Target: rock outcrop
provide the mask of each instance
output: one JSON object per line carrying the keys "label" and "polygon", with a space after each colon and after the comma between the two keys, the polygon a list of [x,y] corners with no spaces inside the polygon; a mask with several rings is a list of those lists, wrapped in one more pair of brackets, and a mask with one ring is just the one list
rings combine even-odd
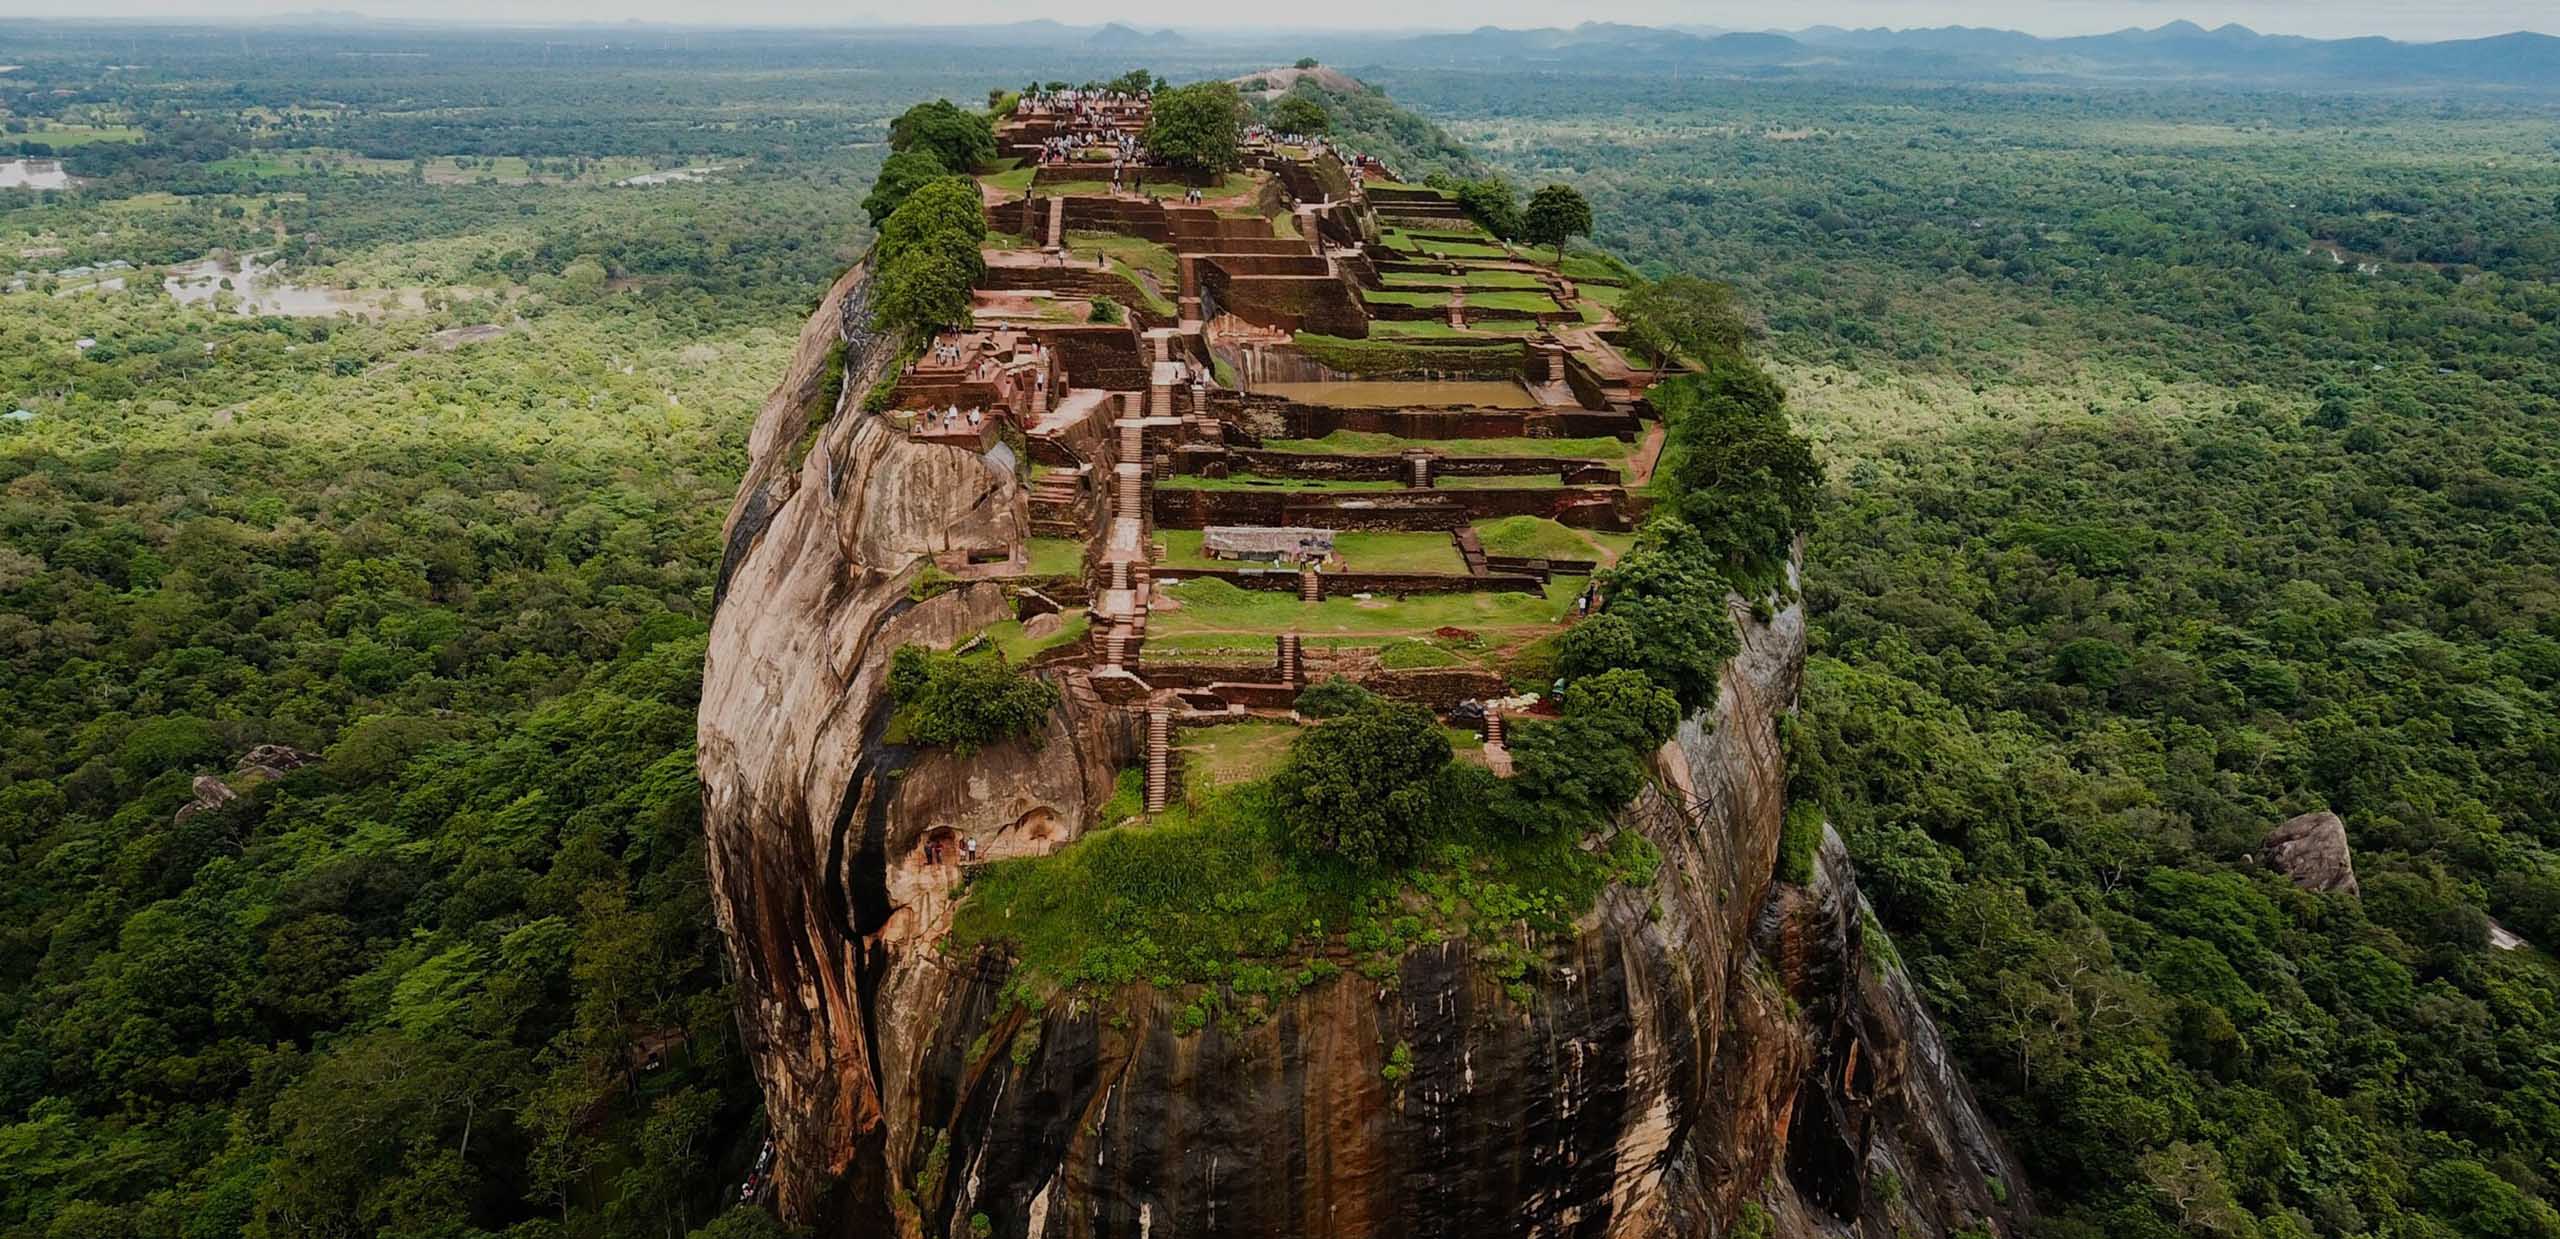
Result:
{"label": "rock outcrop", "polygon": [[2344,823],[2335,813],[2324,810],[2293,817],[2272,830],[2262,844],[2261,853],[2268,863],[2291,878],[2300,887],[2311,892],[2356,894],[2360,892]]}
{"label": "rock outcrop", "polygon": [[[756,428],[749,476],[733,513],[703,692],[699,743],[715,904],[738,971],[741,1025],[768,1102],[779,1212],[825,1236],[1359,1236],[1377,1234],[1767,1235],[2020,1233],[2025,1192],[1886,945],[1874,940],[1847,859],[1833,846],[1806,889],[1773,880],[1787,783],[1777,721],[1793,705],[1805,650],[1800,607],[1759,622],[1738,600],[1730,611],[1745,640],[1714,707],[1688,720],[1657,755],[1655,785],[1622,815],[1662,856],[1653,884],[1608,889],[1518,994],[1464,941],[1408,953],[1390,985],[1348,975],[1310,987],[1253,1028],[1176,1032],[1177,996],[1142,991],[1107,1005],[1021,1006],[1002,953],[950,954],[938,945],[958,890],[924,855],[935,838],[974,837],[987,856],[1037,854],[1071,842],[1137,751],[1124,715],[1070,690],[1040,737],[998,744],[965,759],[889,743],[884,685],[889,653],[905,641],[947,642],[1010,613],[994,584],[912,589],[928,556],[1008,548],[1024,521],[1021,491],[972,452],[914,441],[844,403],[801,448],[837,323],[859,315],[861,284],[852,276],[832,290]],[[847,390],[858,392],[883,359],[848,347]]]}
{"label": "rock outcrop", "polygon": [[197,775],[190,785],[195,798],[177,811],[174,820],[183,822],[196,815],[221,809],[259,785],[317,761],[316,757],[284,745],[266,744],[251,749],[228,776]]}

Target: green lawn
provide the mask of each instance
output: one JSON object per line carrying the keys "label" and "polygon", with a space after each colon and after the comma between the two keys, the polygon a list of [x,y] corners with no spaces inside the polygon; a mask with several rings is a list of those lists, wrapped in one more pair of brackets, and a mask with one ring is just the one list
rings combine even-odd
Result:
{"label": "green lawn", "polygon": [[52,123],[25,133],[8,135],[13,142],[26,141],[48,144],[57,150],[62,150],[99,143],[120,143],[140,141],[145,135],[140,128],[128,125],[97,125]]}
{"label": "green lawn", "polygon": [[[1106,168],[1102,179],[1073,181],[1040,186],[1042,196],[1104,196],[1111,192]],[[1208,196],[1214,198],[1249,194],[1259,186],[1257,174],[1232,171],[1218,185],[1207,189]],[[1190,187],[1180,179],[1159,175],[1149,177],[1141,192],[1146,196],[1158,198],[1180,198]],[[982,178],[992,184],[1002,182],[1005,178]],[[1131,192],[1130,182],[1123,180],[1123,192]],[[1023,182],[1027,189],[1029,182],[1027,176]]]}
{"label": "green lawn", "polygon": [[1551,295],[1541,291],[1489,291],[1480,293],[1471,291],[1467,297],[1467,305],[1471,308],[1503,309],[1539,314],[1561,314],[1564,310]]}
{"label": "green lawn", "polygon": [[1007,620],[988,627],[981,632],[1003,655],[1008,662],[1018,666],[1040,652],[1084,639],[1090,626],[1090,615],[1081,609],[1062,614],[1062,625],[1058,632],[1044,638],[1035,638],[1025,635],[1021,621]]}
{"label": "green lawn", "polygon": [[1449,535],[1442,532],[1387,532],[1346,532],[1336,535],[1335,548],[1349,571],[1364,572],[1464,573],[1465,565]]}
{"label": "green lawn", "polygon": [[1133,268],[1153,273],[1164,283],[1171,284],[1179,280],[1178,256],[1166,246],[1143,238],[1118,233],[1081,230],[1068,230],[1063,242],[1070,253],[1081,256],[1098,251],[1107,257]]}
{"label": "green lawn", "polygon": [[1362,294],[1364,301],[1374,304],[1419,307],[1445,307],[1451,303],[1451,296],[1448,290],[1422,291],[1392,290],[1364,290]]}
{"label": "green lawn", "polygon": [[1517,330],[1502,331],[1499,324],[1482,325],[1474,329],[1454,329],[1443,318],[1413,321],[1373,321],[1370,325],[1371,338],[1476,340],[1491,343],[1515,342],[1525,337],[1532,324],[1520,323]]}
{"label": "green lawn", "polygon": [[[1592,559],[1615,558],[1605,547],[1584,532],[1541,517],[1518,516],[1477,522],[1473,525],[1486,552],[1493,555],[1564,559]],[[1633,535],[1607,535],[1624,537],[1631,541]]]}
{"label": "green lawn", "polygon": [[[1445,532],[1384,532],[1348,532],[1337,535],[1335,546],[1350,571],[1462,573],[1465,565]],[[1236,569],[1263,566],[1252,561],[1214,560],[1202,553],[1203,530],[1159,529],[1155,533],[1165,552],[1159,563],[1170,572],[1185,569]]]}
{"label": "green lawn", "polygon": [[1040,576],[1076,576],[1082,573],[1085,554],[1084,543],[1074,539],[1049,537],[1034,537],[1027,540],[1027,553],[1030,573]]}
{"label": "green lawn", "polygon": [[1019,195],[1027,193],[1037,172],[1036,166],[1022,166],[995,173],[983,174],[977,178],[980,183],[1009,195]]}
{"label": "green lawn", "polygon": [[1261,720],[1182,730],[1178,736],[1178,747],[1184,755],[1184,769],[1189,787],[1212,788],[1257,780],[1274,772],[1286,757],[1290,743],[1304,729],[1293,723]]}
{"label": "green lawn", "polygon": [[1225,491],[1269,490],[1299,492],[1346,492],[1402,489],[1401,482],[1272,477],[1252,474],[1234,474],[1224,478],[1215,478],[1199,475],[1176,475],[1159,480],[1154,484],[1162,489]]}
{"label": "green lawn", "polygon": [[1320,439],[1265,440],[1264,448],[1276,452],[1338,455],[1399,455],[1408,450],[1420,449],[1451,457],[1551,457],[1559,459],[1587,459],[1622,466],[1634,451],[1634,445],[1611,437],[1551,438],[1411,439],[1376,432],[1336,431]]}
{"label": "green lawn", "polygon": [[1567,613],[1584,582],[1579,578],[1559,577],[1548,583],[1544,593],[1475,593],[1419,595],[1403,599],[1379,598],[1363,601],[1338,595],[1316,604],[1301,603],[1292,593],[1250,591],[1219,580],[1191,580],[1169,587],[1167,592],[1183,605],[1179,609],[1151,614],[1149,648],[1158,648],[1157,638],[1199,634],[1259,635],[1266,644],[1270,634],[1295,630],[1313,639],[1340,636],[1376,638],[1426,636],[1439,627],[1459,627],[1517,637],[1549,629]]}
{"label": "green lawn", "polygon": [[1471,293],[1477,290],[1517,289],[1534,290],[1545,287],[1543,280],[1536,273],[1503,269],[1472,269],[1455,275],[1433,272],[1398,272],[1381,274],[1382,282],[1390,288],[1435,288],[1466,287]]}

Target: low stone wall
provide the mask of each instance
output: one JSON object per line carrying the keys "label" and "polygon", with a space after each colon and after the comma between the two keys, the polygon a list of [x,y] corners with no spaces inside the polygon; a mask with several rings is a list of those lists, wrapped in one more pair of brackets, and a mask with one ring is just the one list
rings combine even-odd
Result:
{"label": "low stone wall", "polygon": [[1374,693],[1418,704],[1443,714],[1467,699],[1481,700],[1510,695],[1510,684],[1499,674],[1476,668],[1430,668],[1403,670],[1374,670],[1358,676],[1357,682]]}
{"label": "low stone wall", "polygon": [[1043,345],[1059,350],[1068,375],[1077,387],[1096,387],[1117,391],[1143,391],[1148,387],[1152,373],[1151,354],[1144,350],[1135,329],[1128,324],[1062,324],[1033,326],[1024,329]]}
{"label": "low stone wall", "polygon": [[1155,487],[1151,511],[1161,528],[1198,529],[1214,525],[1308,526],[1356,531],[1417,531],[1454,530],[1476,521],[1513,516],[1547,517],[1574,527],[1621,531],[1631,528],[1634,517],[1624,491],[1599,487],[1548,487],[1505,489],[1441,489],[1339,492],[1269,491]]}
{"label": "low stone wall", "polygon": [[1276,276],[1242,275],[1230,271],[1217,259],[1201,259],[1196,265],[1203,294],[1222,309],[1259,326],[1295,331],[1302,330],[1347,338],[1361,338],[1367,334],[1369,319],[1349,284],[1335,275]]}
{"label": "low stone wall", "polygon": [[1303,246],[1283,239],[1275,243],[1290,247],[1283,251],[1268,253],[1219,252],[1201,257],[1201,263],[1215,265],[1231,277],[1276,276],[1335,278],[1333,269],[1326,259],[1306,253]]}
{"label": "low stone wall", "polygon": [[[1403,455],[1336,455],[1271,451],[1260,449],[1228,449],[1220,462],[1216,453],[1196,453],[1182,459],[1180,472],[1197,473],[1214,460],[1231,471],[1279,477],[1402,482],[1410,476],[1409,458]],[[1615,485],[1617,471],[1591,464],[1577,470],[1571,467],[1578,462],[1552,457],[1433,456],[1432,471],[1438,477],[1559,476],[1573,471],[1589,475],[1595,470],[1606,477],[1585,477],[1583,485]]]}
{"label": "low stone wall", "polygon": [[1599,564],[1594,560],[1559,559],[1513,556],[1486,555],[1486,563],[1489,571],[1524,574],[1545,580],[1552,576],[1590,576],[1598,570]]}
{"label": "low stone wall", "polygon": [[[1162,243],[1170,243],[1172,234],[1163,205],[1152,200],[1125,199],[1084,195],[1066,196],[1062,216],[1063,227],[1070,231],[1116,232]],[[1045,204],[1039,217],[1045,226]],[[1107,180],[1109,170],[1105,167],[1101,174]]]}

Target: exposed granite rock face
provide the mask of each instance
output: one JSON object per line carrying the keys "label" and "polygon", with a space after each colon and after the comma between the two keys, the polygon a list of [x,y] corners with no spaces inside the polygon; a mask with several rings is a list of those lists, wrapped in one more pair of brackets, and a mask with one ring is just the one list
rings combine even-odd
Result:
{"label": "exposed granite rock face", "polygon": [[[1254,1028],[1176,1034],[1177,996],[1027,1011],[1004,1000],[1011,962],[996,952],[950,955],[936,945],[956,891],[924,851],[933,838],[974,837],[988,856],[1035,854],[1071,841],[1138,747],[1125,718],[1070,690],[1040,742],[997,745],[966,760],[885,744],[882,693],[889,653],[906,640],[946,642],[1006,613],[995,586],[973,585],[911,603],[906,588],[924,554],[1003,544],[1023,520],[1019,491],[987,483],[973,454],[913,443],[875,420],[840,411],[794,469],[787,461],[824,331],[767,407],[733,522],[725,598],[713,627],[699,735],[715,901],[740,974],[741,1018],[775,1128],[778,1208],[823,1236],[968,1236],[980,1214],[995,1236],[1502,1234],[1667,1235],[1721,1234],[1757,1214],[1779,1235],[1935,1233],[1978,1221],[2017,1234],[2025,1195],[1906,982],[1869,947],[1852,874],[1835,848],[1809,890],[1773,883],[1786,780],[1776,722],[1793,705],[1805,649],[1800,607],[1761,623],[1733,605],[1745,641],[1715,706],[1688,721],[1656,757],[1657,784],[1622,816],[1663,858],[1651,887],[1610,889],[1516,997],[1465,942],[1413,951],[1389,987],[1350,974],[1309,988]],[[818,312],[832,328],[850,280]],[[1900,1192],[1873,1189],[1889,1169]]]}
{"label": "exposed granite rock face", "polygon": [[265,744],[251,749],[228,776],[197,775],[190,784],[195,798],[176,812],[174,820],[183,822],[196,815],[221,809],[261,784],[283,777],[287,773],[318,761],[316,757],[285,745]]}
{"label": "exposed granite rock face", "polygon": [[2335,813],[2323,810],[2291,818],[2271,831],[2262,845],[2261,853],[2271,865],[2290,877],[2302,889],[2320,893],[2342,892],[2353,896],[2360,893],[2344,823]]}

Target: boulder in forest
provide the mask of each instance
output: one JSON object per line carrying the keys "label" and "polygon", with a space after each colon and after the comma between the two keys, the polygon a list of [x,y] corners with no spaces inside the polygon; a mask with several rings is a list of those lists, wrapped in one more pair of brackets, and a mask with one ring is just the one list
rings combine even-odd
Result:
{"label": "boulder in forest", "polygon": [[2273,829],[2260,849],[2267,862],[2292,879],[2299,887],[2316,893],[2360,893],[2343,821],[2335,813],[2324,810],[2294,817]]}

